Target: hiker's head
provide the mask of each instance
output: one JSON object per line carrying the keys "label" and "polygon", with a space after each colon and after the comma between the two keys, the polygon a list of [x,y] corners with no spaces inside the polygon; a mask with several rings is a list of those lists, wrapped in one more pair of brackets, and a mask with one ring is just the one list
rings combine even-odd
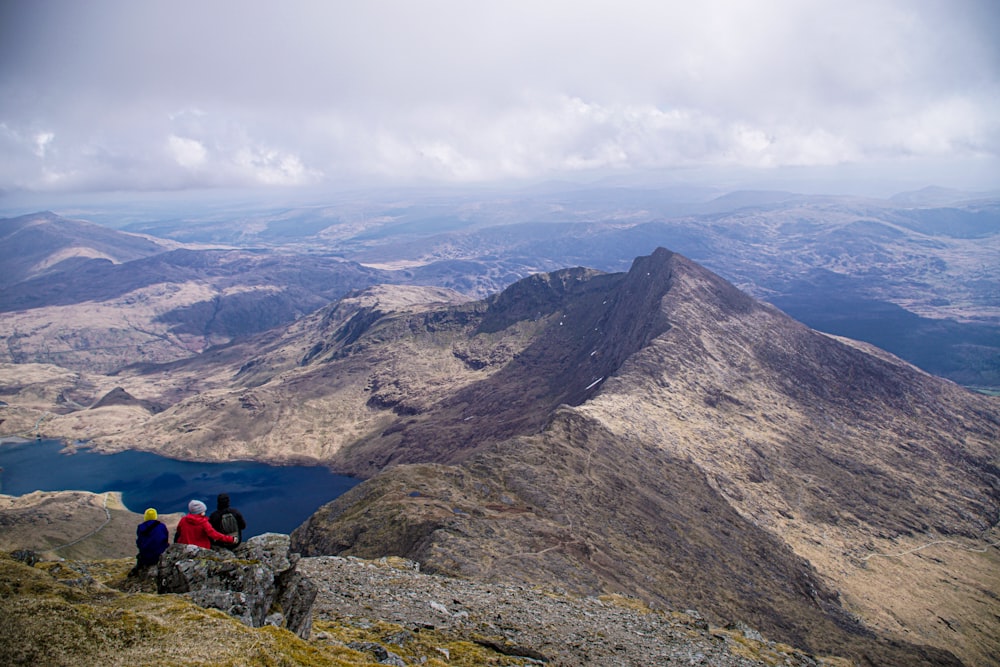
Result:
{"label": "hiker's head", "polygon": [[192,500],[189,502],[188,509],[189,513],[194,514],[203,514],[207,511],[207,506],[202,502],[198,500]]}
{"label": "hiker's head", "polygon": [[151,520],[157,520],[158,516],[157,510],[153,508],[149,508],[145,510],[144,516],[144,520],[148,521]]}
{"label": "hiker's head", "polygon": [[230,507],[230,496],[226,493],[222,493],[217,496],[217,508],[221,510]]}

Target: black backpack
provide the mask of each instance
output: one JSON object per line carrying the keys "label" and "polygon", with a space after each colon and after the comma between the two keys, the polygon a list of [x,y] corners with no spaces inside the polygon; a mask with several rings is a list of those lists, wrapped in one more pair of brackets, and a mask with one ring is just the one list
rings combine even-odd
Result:
{"label": "black backpack", "polygon": [[239,532],[238,522],[235,516],[230,512],[226,512],[221,515],[220,521],[222,533],[232,536],[237,536]]}

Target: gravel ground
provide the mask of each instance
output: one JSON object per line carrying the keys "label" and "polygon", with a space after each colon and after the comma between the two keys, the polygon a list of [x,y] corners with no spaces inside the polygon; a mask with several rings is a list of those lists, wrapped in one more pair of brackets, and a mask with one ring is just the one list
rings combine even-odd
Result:
{"label": "gravel ground", "polygon": [[388,621],[412,630],[433,629],[476,642],[524,659],[524,664],[644,666],[666,664],[742,667],[753,665],[811,665],[832,663],[769,641],[750,628],[713,628],[693,612],[653,612],[635,601],[622,598],[573,597],[557,590],[549,591],[515,585],[487,584],[420,573],[418,564],[400,559],[365,560],[325,556],[301,559],[298,568],[320,588],[313,611],[315,619],[352,623]]}

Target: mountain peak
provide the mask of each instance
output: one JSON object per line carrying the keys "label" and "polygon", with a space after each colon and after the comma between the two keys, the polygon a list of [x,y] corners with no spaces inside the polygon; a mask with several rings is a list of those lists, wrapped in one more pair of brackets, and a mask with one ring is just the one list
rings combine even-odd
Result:
{"label": "mountain peak", "polygon": [[4,268],[7,286],[49,275],[63,263],[66,267],[90,259],[105,259],[116,263],[154,255],[164,251],[164,246],[150,239],[106,228],[90,222],[65,218],[50,211],[42,212],[0,220],[0,263]]}

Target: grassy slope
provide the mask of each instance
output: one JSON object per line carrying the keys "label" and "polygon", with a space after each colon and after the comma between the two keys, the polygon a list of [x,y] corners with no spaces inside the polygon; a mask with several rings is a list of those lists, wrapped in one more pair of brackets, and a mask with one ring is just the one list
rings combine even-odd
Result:
{"label": "grassy slope", "polygon": [[[307,641],[276,627],[251,628],[219,611],[204,609],[177,595],[159,595],[141,591],[126,593],[114,589],[126,586],[126,575],[132,559],[46,562],[32,568],[0,552],[0,665],[94,665],[132,667],[140,665],[285,666],[317,666],[330,667],[376,664],[370,655],[347,648],[346,642],[381,642],[383,637],[403,630],[401,626],[380,622],[361,627],[319,621],[314,624],[314,639]],[[511,665],[514,660],[467,641],[430,631],[422,631],[420,639],[397,651],[408,664],[418,663],[434,667],[449,665]]]}

